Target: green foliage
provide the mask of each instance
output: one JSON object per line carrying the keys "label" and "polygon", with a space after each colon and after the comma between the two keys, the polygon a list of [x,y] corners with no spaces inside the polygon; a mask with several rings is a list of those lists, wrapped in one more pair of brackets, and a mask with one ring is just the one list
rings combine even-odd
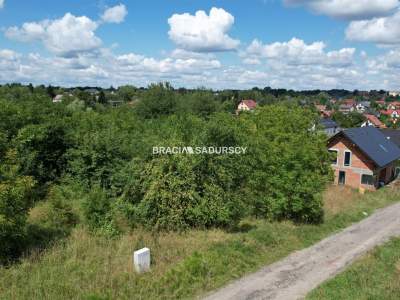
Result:
{"label": "green foliage", "polygon": [[141,223],[149,225],[159,229],[185,229],[190,227],[233,226],[239,221],[241,213],[241,204],[238,198],[229,193],[224,193],[223,189],[214,182],[212,182],[212,178],[202,177],[196,169],[200,162],[190,156],[177,157],[171,156],[152,160],[146,166],[145,170],[139,180],[142,182],[141,189],[144,191],[142,199],[135,208],[137,211],[137,218]]}
{"label": "green foliage", "polygon": [[360,127],[361,124],[365,121],[365,117],[361,114],[356,112],[350,112],[350,113],[346,115],[340,112],[336,111],[332,116],[332,119],[338,123],[340,127],[345,128]]}
{"label": "green foliage", "polygon": [[[56,93],[74,93],[76,99],[54,105],[49,98],[45,87],[29,88],[17,87],[0,89],[0,100],[5,107],[5,113],[1,112],[0,127],[5,136],[0,136],[0,155],[12,147],[16,148],[17,176],[33,176],[43,190],[42,196],[50,203],[48,214],[55,216],[59,213],[60,224],[54,221],[59,217],[50,217],[40,225],[52,224],[60,228],[74,227],[73,214],[78,214],[91,229],[113,235],[123,216],[130,225],[167,230],[182,230],[194,227],[235,227],[242,218],[249,215],[271,219],[289,219],[301,222],[318,222],[322,220],[321,193],[330,177],[330,166],[324,138],[310,129],[316,120],[315,115],[306,108],[297,106],[298,98],[285,98],[282,105],[266,105],[280,100],[281,91],[271,95],[271,90],[225,91],[216,93],[201,88],[193,92],[184,89],[174,90],[168,83],[152,85],[145,91],[129,86],[121,87],[114,93],[100,91],[98,102],[104,102],[103,96],[126,101],[136,100],[133,105],[111,108],[94,102],[94,97],[81,89],[70,92],[53,88]],[[229,147],[246,147],[246,153],[239,155],[182,154],[178,155],[153,155],[151,149],[156,146]],[[255,112],[236,116],[232,114],[239,99],[256,98],[261,105]],[[59,190],[73,189],[76,182],[84,192],[76,196],[60,196]],[[1,99],[3,90],[14,96],[13,101]],[[71,182],[64,181],[65,177],[72,178]],[[326,97],[318,92],[315,97]]]}
{"label": "green foliage", "polygon": [[[172,122],[175,130],[172,136],[168,135],[168,131],[164,132],[166,136],[162,145],[176,145],[239,146],[248,148],[245,155],[190,155],[186,154],[157,156],[133,162],[124,172],[131,174],[130,180],[125,181],[122,197],[127,216],[133,224],[143,224],[162,229],[184,229],[190,227],[234,227],[243,216],[248,214],[271,219],[290,219],[301,222],[321,222],[323,217],[321,194],[332,175],[324,137],[309,129],[316,120],[314,114],[305,112],[300,107],[272,106],[260,109],[254,114],[246,114],[238,119],[227,114],[215,114],[207,121],[194,118],[168,118],[166,122]],[[127,174],[120,177],[127,178]]]}
{"label": "green foliage", "polygon": [[46,182],[53,181],[60,177],[66,166],[65,154],[69,146],[63,124],[55,124],[30,125],[26,126],[20,130],[17,137],[14,141],[21,174],[34,177],[38,182],[40,184],[45,184]]}
{"label": "green foliage", "polygon": [[112,207],[111,200],[107,195],[103,189],[98,186],[94,186],[84,199],[82,203],[83,213],[86,223],[92,231],[96,231],[102,234],[110,237],[115,236],[119,233],[118,229],[113,219],[113,211]]}
{"label": "green foliage", "polygon": [[172,114],[176,111],[177,103],[176,95],[174,94],[172,86],[167,83],[151,84],[146,94],[142,97],[141,101],[136,105],[136,109],[137,115],[143,118],[156,118],[164,115],[168,115]]}
{"label": "green foliage", "polygon": [[253,116],[243,116],[249,124],[253,134],[249,140],[249,151],[251,171],[247,187],[251,197],[254,215],[275,219],[290,219],[303,222],[322,222],[322,199],[321,194],[331,176],[331,171],[328,154],[325,147],[325,140],[323,136],[309,129],[316,120],[314,115],[310,112],[305,112],[297,107],[271,106],[260,110]]}
{"label": "green foliage", "polygon": [[7,262],[11,258],[17,257],[24,250],[26,235],[26,223],[28,211],[32,204],[31,197],[31,190],[35,184],[31,177],[16,177],[15,172],[16,168],[12,163],[14,159],[13,153],[10,153],[5,163],[3,163],[0,169],[0,246],[0,264]]}

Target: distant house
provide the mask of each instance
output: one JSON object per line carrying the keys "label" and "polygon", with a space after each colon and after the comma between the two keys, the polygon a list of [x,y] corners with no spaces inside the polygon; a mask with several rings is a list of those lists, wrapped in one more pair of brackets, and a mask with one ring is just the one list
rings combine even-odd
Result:
{"label": "distant house", "polygon": [[387,108],[389,110],[395,110],[400,109],[400,102],[396,101],[388,103]]}
{"label": "distant house", "polygon": [[377,104],[380,106],[384,107],[386,104],[385,100],[377,100],[376,103]]}
{"label": "distant house", "polygon": [[344,114],[349,114],[349,113],[354,111],[354,109],[355,109],[353,105],[347,104],[343,104],[339,105],[339,112],[343,113]]}
{"label": "distant house", "polygon": [[329,136],[328,137],[332,136],[336,134],[341,130],[337,123],[331,119],[325,118],[326,119],[321,119],[320,124],[320,125],[325,133]]}
{"label": "distant house", "polygon": [[386,128],[386,125],[378,119],[375,115],[369,114],[364,114],[365,118],[366,116],[366,121],[363,123],[362,123],[361,127],[370,126],[372,126],[378,128]]}
{"label": "distant house", "polygon": [[342,103],[343,104],[355,107],[357,103],[356,100],[352,99],[345,99],[347,100],[343,100]]}
{"label": "distant house", "polygon": [[237,112],[244,111],[251,111],[255,109],[257,105],[256,101],[252,100],[243,100],[238,104],[237,111]]}
{"label": "distant house", "polygon": [[96,95],[100,92],[96,89],[94,88],[88,88],[84,90],[86,92],[92,95]]}
{"label": "distant house", "polygon": [[399,118],[400,114],[400,110],[395,110],[390,109],[386,110],[382,110],[379,112],[383,115],[386,115],[392,118],[392,119],[396,119]]}
{"label": "distant house", "polygon": [[394,180],[396,163],[400,156],[400,148],[389,139],[379,130],[371,126],[365,126],[367,127],[346,129],[331,137],[328,142],[328,151],[335,154],[332,164],[335,174],[335,184],[346,185],[355,188],[361,188],[370,190],[374,190]]}
{"label": "distant house", "polygon": [[359,103],[356,106],[356,108],[357,112],[362,113],[363,113],[368,110],[370,109],[370,102],[368,101],[363,101]]}
{"label": "distant house", "polygon": [[59,94],[55,96],[52,100],[53,103],[58,103],[62,102],[63,96],[62,94]]}

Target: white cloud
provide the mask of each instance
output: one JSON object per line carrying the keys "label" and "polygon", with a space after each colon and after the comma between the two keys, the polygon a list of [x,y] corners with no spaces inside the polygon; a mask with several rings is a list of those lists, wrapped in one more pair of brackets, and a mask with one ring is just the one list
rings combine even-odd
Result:
{"label": "white cloud", "polygon": [[120,4],[113,7],[106,9],[101,17],[102,20],[107,23],[122,23],[127,15],[128,13],[126,6],[122,4]]}
{"label": "white cloud", "polygon": [[367,42],[371,42],[379,44],[400,44],[400,11],[391,16],[379,18],[375,18],[371,20],[358,21],[354,21],[350,23],[346,31],[346,38],[350,40],[356,41]]}
{"label": "white cloud", "polygon": [[17,60],[20,55],[14,51],[13,50],[5,49],[0,49],[0,59],[6,60],[8,61]]}
{"label": "white cloud", "polygon": [[40,22],[36,22],[24,23],[21,28],[15,27],[11,27],[6,30],[5,34],[8,38],[24,42],[35,41],[41,41],[48,50],[57,55],[66,57],[71,56],[75,56],[80,53],[93,51],[97,49],[101,46],[102,42],[95,34],[98,24],[85,16],[77,17],[67,12],[62,18],[53,20],[47,20]]}
{"label": "white cloud", "polygon": [[0,51],[0,83],[13,81],[26,82],[32,82],[38,84],[69,85],[83,85],[116,86],[129,83],[145,86],[152,82],[163,81],[169,81],[177,85],[188,86],[197,86],[204,82],[210,81],[211,75],[219,71],[222,67],[221,63],[216,59],[208,56],[188,57],[181,58],[168,56],[160,59],[132,53],[115,56],[111,51],[102,50],[95,56],[88,53],[83,53],[73,57],[45,57],[34,53],[23,55],[5,49]]}
{"label": "white cloud", "polygon": [[277,42],[265,45],[257,39],[252,42],[247,48],[245,52],[241,54],[247,64],[250,61],[256,62],[263,58],[271,61],[275,60],[290,65],[321,65],[344,66],[350,66],[352,63],[355,50],[354,48],[344,48],[337,51],[333,51],[327,52],[323,50],[327,47],[322,41],[307,44],[301,39],[294,38],[287,42]]}
{"label": "white cloud", "polygon": [[237,48],[240,42],[232,38],[227,34],[234,23],[234,17],[223,9],[213,7],[208,16],[205,11],[199,10],[193,16],[187,13],[181,14],[174,14],[167,20],[170,26],[169,35],[170,39],[176,43],[181,48],[192,51],[203,52],[226,51],[233,50]]}
{"label": "white cloud", "polygon": [[[0,72],[0,83],[15,81],[38,84],[47,84],[71,86],[82,85],[117,86],[129,83],[141,86],[145,86],[152,82],[169,81],[175,86],[196,87],[200,85],[212,88],[250,88],[254,86],[267,86],[297,89],[328,88],[363,88],[361,84],[366,72],[361,71],[360,66],[345,67],[326,64],[309,64],[301,65],[288,63],[279,59],[267,59],[267,63],[246,66],[224,65],[211,54],[195,53],[179,50],[175,50],[170,53],[166,53],[164,58],[156,58],[134,53],[115,55],[109,50],[102,50],[95,56],[88,53],[81,53],[74,57],[46,57],[36,54],[22,55],[9,50],[0,50],[0,69],[4,72]],[[374,82],[369,82],[369,87],[374,88],[373,83],[377,83],[381,79],[377,78]],[[332,52],[339,56],[340,51]],[[259,60],[264,61],[265,57]]]}
{"label": "white cloud", "polygon": [[4,4],[5,0],[0,0],[0,8],[1,10],[4,6]]}
{"label": "white cloud", "polygon": [[176,58],[176,54],[174,52],[175,58],[169,57],[159,60],[131,53],[116,57],[116,64],[120,66],[122,69],[132,71],[140,71],[160,73],[166,73],[187,74],[200,73],[205,70],[217,69],[221,67],[221,63],[217,60],[204,57],[190,57]]}
{"label": "white cloud", "polygon": [[399,0],[284,0],[284,3],[291,5],[304,5],[315,13],[320,14],[327,15],[334,18],[352,20],[369,19],[375,17],[379,17],[387,15],[393,12],[399,5]]}

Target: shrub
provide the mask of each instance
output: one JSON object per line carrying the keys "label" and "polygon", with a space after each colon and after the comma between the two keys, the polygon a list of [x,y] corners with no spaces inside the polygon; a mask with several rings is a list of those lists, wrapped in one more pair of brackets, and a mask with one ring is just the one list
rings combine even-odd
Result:
{"label": "shrub", "polygon": [[17,137],[14,141],[17,156],[16,158],[18,162],[21,174],[34,177],[39,184],[44,184],[58,179],[66,167],[66,161],[65,154],[69,146],[63,124],[41,124],[39,125],[30,125],[26,126],[20,130]]}
{"label": "shrub", "polygon": [[325,137],[311,130],[312,125],[316,120],[313,114],[297,107],[277,106],[271,106],[260,109],[253,116],[242,116],[253,130],[249,142],[249,162],[252,171],[249,175],[248,189],[250,193],[248,195],[252,202],[253,214],[260,217],[266,217],[272,219],[289,219],[301,222],[321,222],[323,214],[321,194],[332,175],[329,160],[329,155],[326,150]]}
{"label": "shrub", "polygon": [[113,208],[111,200],[106,193],[102,188],[98,186],[94,186],[83,201],[82,205],[84,218],[86,223],[91,230],[95,231],[107,236],[113,236],[118,235],[119,231],[115,222],[113,218]]}
{"label": "shrub", "polygon": [[33,180],[28,177],[22,177],[10,180],[0,181],[0,263],[5,263],[10,259],[15,258],[24,250],[26,239],[26,222],[29,208],[31,207],[30,192],[33,186]]}
{"label": "shrub", "polygon": [[200,162],[193,156],[183,155],[181,156],[169,156],[157,158],[146,163],[144,170],[139,176],[128,192],[123,195],[127,215],[133,224],[143,224],[156,229],[173,230],[182,230],[192,227],[208,227],[215,226],[226,227],[236,225],[242,215],[241,201],[231,193],[224,193],[223,189],[214,182],[207,182],[206,178],[202,178],[196,170]]}

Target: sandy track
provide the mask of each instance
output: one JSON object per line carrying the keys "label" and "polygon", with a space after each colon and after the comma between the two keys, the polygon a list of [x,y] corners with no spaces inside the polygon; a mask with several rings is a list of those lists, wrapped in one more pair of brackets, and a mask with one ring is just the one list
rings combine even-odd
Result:
{"label": "sandy track", "polygon": [[205,300],[244,299],[277,299],[281,300],[302,299],[313,289],[323,282],[344,270],[348,265],[374,247],[383,243],[395,236],[400,236],[400,202],[388,207],[378,210],[369,217],[360,222],[355,224],[336,234],[329,237],[310,247],[292,254],[284,259],[266,267],[255,273],[246,276],[207,296]]}

